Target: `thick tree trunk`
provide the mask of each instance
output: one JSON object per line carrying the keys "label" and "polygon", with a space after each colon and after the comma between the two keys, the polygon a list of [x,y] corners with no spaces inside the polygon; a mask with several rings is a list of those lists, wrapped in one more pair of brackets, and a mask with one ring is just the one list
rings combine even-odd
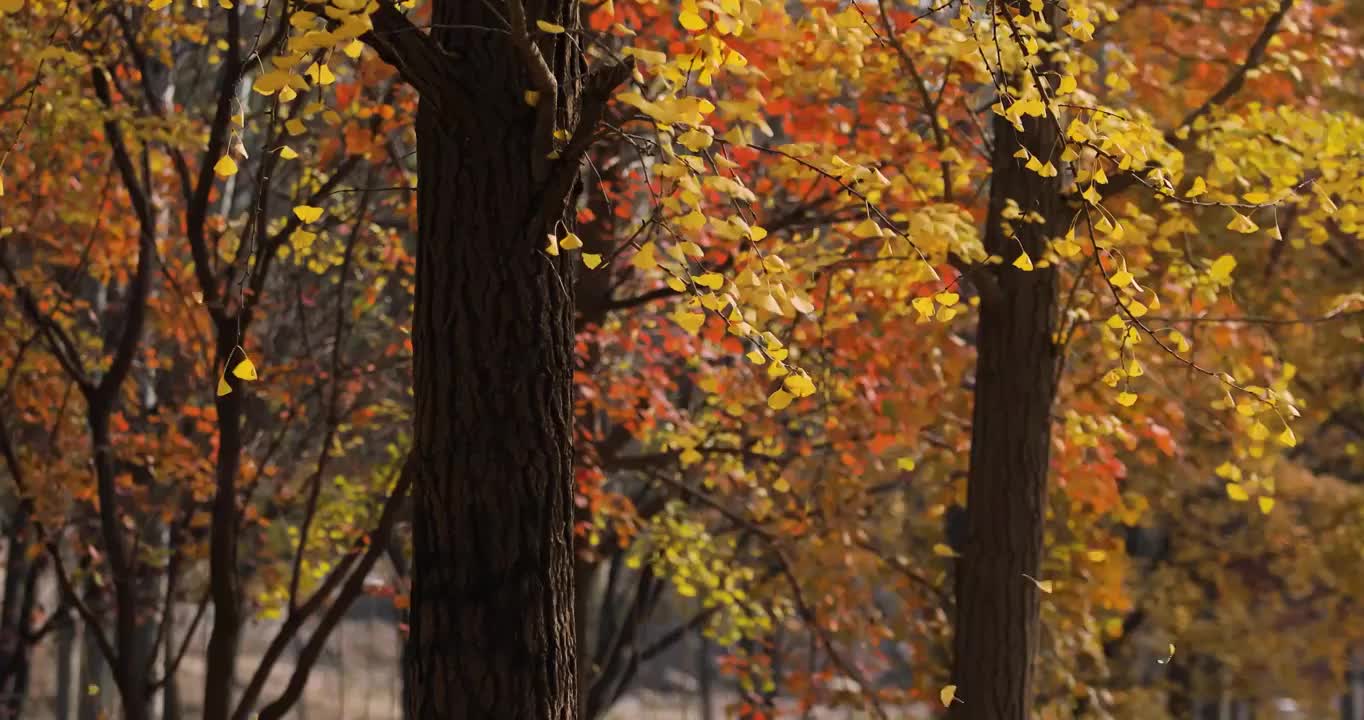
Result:
{"label": "thick tree trunk", "polygon": [[[1003,264],[990,271],[998,292],[982,292],[978,332],[972,445],[966,509],[966,539],[957,570],[953,681],[963,702],[953,704],[950,716],[956,720],[1028,720],[1034,696],[1032,664],[1039,635],[1039,590],[1028,578],[1038,578],[1041,558],[1056,354],[1052,336],[1055,295],[1055,272],[1051,267],[1024,271],[1011,266],[1023,248],[1035,262],[1044,256],[1047,240],[1067,223],[1059,177],[1043,178],[1024,167],[1025,160],[1013,157],[1021,144],[1036,156],[1060,164],[1055,125],[1048,119],[1027,118],[1021,134],[1006,118],[994,117],[993,173],[985,242],[988,252],[1003,257]],[[1012,198],[1024,212],[1037,211],[1046,221],[1040,224],[1016,222],[1008,232],[1001,225],[1002,212]]]}
{"label": "thick tree trunk", "polygon": [[[565,210],[562,198],[546,207],[542,158],[536,157],[537,112],[523,100],[529,86],[508,35],[457,29],[504,25],[488,4],[446,0],[433,6],[434,35],[478,78],[479,107],[442,115],[427,97],[418,112],[419,212],[417,284],[414,328],[415,458],[418,464],[413,507],[414,581],[407,658],[407,706],[413,720],[572,720],[577,714],[572,531],[572,465],[573,281],[567,256],[549,257],[545,240]],[[565,54],[546,58],[559,82],[561,108],[571,108],[576,90]],[[540,17],[575,18],[571,0]]]}

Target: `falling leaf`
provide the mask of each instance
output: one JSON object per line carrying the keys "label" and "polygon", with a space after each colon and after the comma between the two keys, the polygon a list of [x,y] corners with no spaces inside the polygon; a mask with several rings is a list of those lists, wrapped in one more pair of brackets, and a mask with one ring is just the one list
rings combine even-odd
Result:
{"label": "falling leaf", "polygon": [[939,697],[944,707],[950,706],[954,700],[957,700],[956,695],[957,685],[946,685],[940,690]]}

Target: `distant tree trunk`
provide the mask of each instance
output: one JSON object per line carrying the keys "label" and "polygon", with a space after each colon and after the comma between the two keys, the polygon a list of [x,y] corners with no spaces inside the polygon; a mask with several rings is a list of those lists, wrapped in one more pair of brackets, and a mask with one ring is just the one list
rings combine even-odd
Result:
{"label": "distant tree trunk", "polygon": [[[1051,118],[1024,118],[1024,131],[1018,132],[1009,120],[995,115],[990,200],[985,237],[986,251],[1004,258],[1001,266],[980,269],[990,289],[981,296],[964,550],[957,566],[953,681],[963,702],[952,704],[953,720],[1028,720],[1034,699],[1032,664],[1039,636],[1039,590],[1027,577],[1040,577],[1056,355],[1052,336],[1056,286],[1053,267],[1024,271],[1011,265],[1023,249],[1035,261],[1043,257],[1048,241],[1067,221],[1060,177],[1044,178],[1024,167],[1024,160],[1013,157],[1021,145],[1037,157],[1060,163],[1057,133]],[[1011,198],[1026,212],[1035,211],[1045,219],[1041,224],[1017,222],[1008,233],[1002,226],[1002,213]],[[1048,1],[1048,17],[1056,8]],[[1011,12],[1007,2],[998,11]]]}
{"label": "distant tree trunk", "polygon": [[77,627],[73,613],[67,611],[67,615],[58,621],[58,625],[54,628],[56,660],[54,698],[55,720],[72,720],[73,682],[75,678],[74,657]]}
{"label": "distant tree trunk", "polygon": [[177,680],[175,671],[175,661],[176,645],[174,641],[176,624],[176,608],[173,601],[169,606],[166,618],[162,621],[166,623],[164,631],[162,667],[165,674],[162,692],[162,720],[180,720],[182,713]]}
{"label": "distant tree trunk", "polygon": [[1364,651],[1356,650],[1351,656],[1345,675],[1346,683],[1346,690],[1341,702],[1341,720],[1364,720]]}
{"label": "distant tree trunk", "polygon": [[714,669],[711,659],[711,647],[709,639],[702,634],[698,652],[698,691],[700,696],[701,710],[701,720],[715,720],[714,701],[713,695]]}
{"label": "distant tree trunk", "polygon": [[[78,705],[78,720],[100,720],[105,708],[108,704],[107,699],[111,694],[116,694],[116,689],[110,681],[110,675],[107,663],[95,639],[94,628],[86,624],[82,631],[80,675],[77,691]],[[95,593],[86,593],[89,597]],[[95,589],[91,582],[91,589]]]}
{"label": "distant tree trunk", "polygon": [[30,518],[32,503],[27,499],[21,499],[11,516],[11,523],[8,534],[3,597],[0,601],[0,720],[16,720],[24,715],[22,711],[27,691],[31,645],[27,638],[34,602],[36,576],[38,569],[30,559],[29,546],[33,539]]}

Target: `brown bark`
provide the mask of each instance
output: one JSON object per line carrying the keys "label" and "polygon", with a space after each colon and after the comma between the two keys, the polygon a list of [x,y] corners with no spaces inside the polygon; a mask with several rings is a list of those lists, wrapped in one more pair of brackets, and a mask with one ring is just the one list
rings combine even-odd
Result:
{"label": "brown bark", "polygon": [[[1043,178],[1024,167],[1025,160],[1012,157],[1021,145],[1038,157],[1060,165],[1056,126],[1051,118],[1026,118],[1021,133],[1005,118],[994,117],[993,173],[985,242],[988,252],[1002,256],[1005,262],[991,270],[999,290],[982,295],[978,331],[973,432],[966,515],[966,539],[957,570],[953,681],[962,702],[952,704],[951,717],[957,720],[1027,720],[1034,698],[1032,663],[1039,636],[1039,589],[1027,578],[1040,576],[1056,351],[1052,337],[1056,287],[1054,268],[1023,271],[1010,265],[1024,248],[1035,262],[1044,255],[1048,237],[1062,232],[1067,220],[1060,177]],[[1001,224],[1001,214],[1010,198],[1026,213],[1034,210],[1047,220],[1040,224],[1016,222],[1008,233]]]}
{"label": "brown bark", "polygon": [[[573,281],[568,253],[553,258],[545,252],[546,238],[564,212],[571,169],[546,161],[552,125],[571,128],[578,115],[578,51],[561,37],[523,41],[516,35],[458,29],[503,25],[490,4],[447,0],[433,4],[434,37],[452,66],[450,95],[470,92],[478,102],[455,108],[424,90],[417,123],[419,165],[417,294],[414,323],[415,463],[411,627],[406,651],[407,707],[412,719],[569,720],[577,716],[572,537],[572,465]],[[545,107],[529,107],[524,94],[536,86],[533,55],[542,56],[557,84],[549,126]],[[577,2],[556,0],[529,9],[531,29],[537,18],[572,25]]]}

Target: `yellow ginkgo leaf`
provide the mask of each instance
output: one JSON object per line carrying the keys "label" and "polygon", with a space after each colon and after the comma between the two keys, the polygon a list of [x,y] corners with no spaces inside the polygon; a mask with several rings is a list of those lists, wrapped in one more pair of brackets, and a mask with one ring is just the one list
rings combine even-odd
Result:
{"label": "yellow ginkgo leaf", "polygon": [[294,215],[300,220],[305,223],[312,223],[317,221],[323,213],[323,209],[319,207],[304,205],[300,205],[293,208]]}
{"label": "yellow ginkgo leaf", "polygon": [[1259,228],[1249,217],[1233,211],[1234,217],[1226,227],[1231,230],[1245,234],[1255,233]]}
{"label": "yellow ginkgo leaf", "polygon": [[1292,429],[1287,427],[1276,437],[1281,445],[1291,448],[1297,446],[1297,441]]}
{"label": "yellow ginkgo leaf", "polygon": [[1214,282],[1223,283],[1230,279],[1232,271],[1236,268],[1237,263],[1234,257],[1228,254],[1224,254],[1214,261],[1209,270],[1209,276]]}
{"label": "yellow ginkgo leaf", "polygon": [[884,233],[883,229],[871,218],[867,218],[857,225],[853,231],[854,236],[863,239],[882,236]]}
{"label": "yellow ginkgo leaf", "polygon": [[1207,191],[1207,187],[1204,180],[1201,176],[1195,178],[1191,188],[1186,192],[1185,197],[1191,199],[1195,198],[1206,193]]}
{"label": "yellow ginkgo leaf", "polygon": [[898,469],[905,471],[913,471],[916,465],[914,458],[904,457],[898,459],[896,463]]}
{"label": "yellow ginkgo leaf", "polygon": [[1024,271],[1030,271],[1034,270],[1034,266],[1028,254],[1024,250],[1015,260],[1012,264],[1017,268]]}
{"label": "yellow ginkgo leaf", "polygon": [[566,30],[564,26],[542,20],[537,20],[536,25],[541,31],[552,34],[560,34],[565,32]]}
{"label": "yellow ginkgo leaf", "polygon": [[286,160],[295,159],[299,157],[298,153],[289,146],[285,145],[280,148],[280,157]]}
{"label": "yellow ginkgo leaf", "polygon": [[243,357],[242,361],[237,364],[233,370],[232,374],[236,377],[245,380],[256,380],[258,376],[256,368],[249,357]]}
{"label": "yellow ginkgo leaf", "polygon": [[767,403],[769,407],[775,410],[782,410],[789,406],[794,399],[795,396],[783,389],[778,389],[769,396]]}
{"label": "yellow ginkgo leaf", "polygon": [[583,244],[580,238],[575,233],[568,233],[559,242],[559,247],[564,250],[572,250],[581,248]]}
{"label": "yellow ginkgo leaf", "polygon": [[1249,500],[1249,496],[1244,486],[1235,482],[1228,482],[1225,487],[1228,497],[1232,500],[1238,502],[1245,502]]}
{"label": "yellow ginkgo leaf", "polygon": [[548,236],[548,243],[545,252],[552,256],[558,256],[560,249],[559,239],[552,234]]}
{"label": "yellow ginkgo leaf", "polygon": [[1260,511],[1264,514],[1269,514],[1274,506],[1275,502],[1274,498],[1266,496],[1259,496],[1257,500]]}
{"label": "yellow ginkgo leaf", "polygon": [[1072,75],[1066,75],[1061,78],[1057,90],[1057,95],[1066,95],[1075,92],[1078,86],[1077,80]]}
{"label": "yellow ginkgo leaf", "polygon": [[694,276],[693,281],[699,286],[708,288],[714,290],[720,289],[724,284],[724,277],[718,273],[711,272]]}
{"label": "yellow ginkgo leaf", "polygon": [[784,380],[784,387],[797,397],[807,397],[815,394],[816,388],[812,380],[803,371],[791,374]]}
{"label": "yellow ginkgo leaf", "polygon": [[602,257],[600,254],[588,253],[582,253],[582,260],[585,266],[590,269],[595,269],[602,264]]}
{"label": "yellow ginkgo leaf", "polygon": [[655,246],[653,242],[648,242],[643,245],[635,255],[631,258],[631,265],[636,268],[644,270],[648,270],[657,266],[658,264],[655,254]]}
{"label": "yellow ginkgo leaf", "polygon": [[679,16],[679,22],[686,30],[694,32],[706,29],[708,26],[707,22],[696,12],[688,10],[683,10]]}
{"label": "yellow ginkgo leaf", "polygon": [[237,163],[228,155],[223,155],[217,162],[214,167],[214,171],[216,175],[222,178],[226,178],[235,175],[238,171]]}
{"label": "yellow ginkgo leaf", "polygon": [[673,315],[675,321],[690,333],[694,334],[698,332],[701,327],[705,323],[706,315],[702,312],[679,312]]}
{"label": "yellow ginkgo leaf", "polygon": [[219,397],[227,395],[231,393],[232,389],[230,385],[223,376],[219,378],[216,393]]}
{"label": "yellow ginkgo leaf", "polygon": [[939,696],[940,700],[944,707],[949,707],[956,698],[957,685],[945,685],[940,691]]}
{"label": "yellow ginkgo leaf", "polygon": [[1130,407],[1134,405],[1138,397],[1135,393],[1124,391],[1117,396],[1116,401],[1118,404],[1124,407]]}

